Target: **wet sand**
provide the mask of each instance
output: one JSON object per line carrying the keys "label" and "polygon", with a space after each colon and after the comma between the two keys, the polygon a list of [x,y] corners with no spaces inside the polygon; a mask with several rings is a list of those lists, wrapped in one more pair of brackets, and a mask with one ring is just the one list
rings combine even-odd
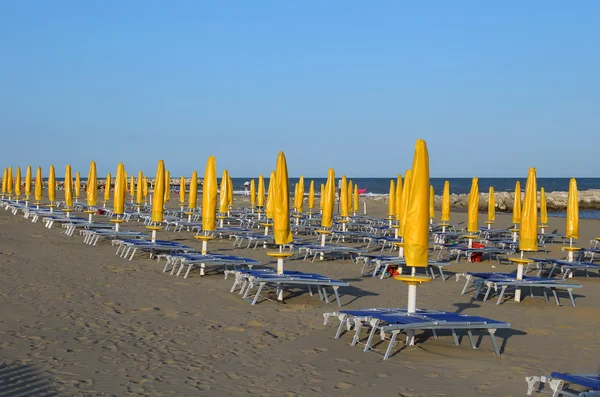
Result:
{"label": "wet sand", "polygon": [[[287,297],[285,305],[266,300],[254,306],[229,291],[233,282],[216,273],[201,277],[194,271],[187,280],[161,272],[164,264],[139,256],[130,262],[115,255],[115,249],[106,240],[93,247],[84,245],[81,236],[66,237],[56,225],[51,229],[0,209],[0,248],[1,288],[0,343],[4,365],[0,367],[0,390],[30,383],[31,396],[326,396],[525,396],[525,376],[547,374],[552,371],[587,372],[598,370],[600,341],[600,277],[593,273],[589,279],[580,273],[570,281],[583,284],[584,289],[574,290],[577,308],[570,307],[566,294],[561,294],[563,307],[525,296],[524,302],[495,305],[495,298],[485,303],[460,294],[464,282],[438,280],[418,288],[417,307],[485,316],[510,323],[512,328],[496,333],[504,351],[500,359],[494,355],[489,337],[484,337],[478,350],[471,350],[467,337],[458,348],[447,333],[438,340],[422,335],[417,346],[400,349],[386,362],[380,354],[385,344],[378,345],[375,352],[363,353],[361,346],[351,347],[349,333],[334,341],[335,324],[323,325],[323,313],[339,309],[333,304],[325,304],[307,294]],[[390,279],[382,280],[360,275],[361,265],[346,261],[312,263],[299,260],[286,261],[286,268],[318,273],[351,282],[351,288],[341,288],[343,308],[405,307],[407,298],[406,284]],[[214,240],[208,251],[248,256],[273,265],[264,249],[233,248],[231,240]],[[513,271],[515,266],[493,262],[469,263],[463,261],[448,268],[447,276],[464,271]],[[600,221],[581,220],[579,246],[589,246],[589,239],[600,236]],[[191,232],[162,232],[158,238],[177,240],[200,249]],[[369,215],[384,216],[386,203],[369,201]],[[564,231],[564,219],[550,218],[549,230]],[[496,227],[509,227],[510,215],[497,214]],[[550,257],[564,257],[559,245],[551,245]],[[453,213],[452,222],[466,221],[465,213]],[[142,225],[122,224],[122,229],[143,230]]]}

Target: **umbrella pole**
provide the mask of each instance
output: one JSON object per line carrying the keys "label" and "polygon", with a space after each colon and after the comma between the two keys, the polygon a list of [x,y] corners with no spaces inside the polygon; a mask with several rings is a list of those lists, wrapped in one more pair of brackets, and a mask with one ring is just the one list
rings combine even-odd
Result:
{"label": "umbrella pole", "polygon": [[[416,313],[416,303],[417,283],[408,283],[408,300],[407,313],[410,314]],[[410,346],[414,345],[415,334],[414,330],[410,329],[411,330],[407,330],[407,335],[406,344]],[[415,275],[415,269],[416,268],[412,267],[412,274]]]}

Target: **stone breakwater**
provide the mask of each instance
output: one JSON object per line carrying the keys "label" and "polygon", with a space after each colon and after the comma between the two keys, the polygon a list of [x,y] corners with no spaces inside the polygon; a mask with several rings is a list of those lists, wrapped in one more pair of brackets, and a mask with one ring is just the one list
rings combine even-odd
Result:
{"label": "stone breakwater", "polygon": [[[568,192],[560,191],[555,191],[551,192],[546,192],[547,211],[565,211],[567,207]],[[579,209],[600,209],[600,190],[585,190],[579,192]],[[497,211],[504,212],[511,212],[513,208],[515,192],[495,192],[495,207]],[[468,205],[468,194],[450,194],[450,201],[451,207],[457,209],[467,209]],[[482,211],[487,211],[489,195],[488,193],[480,193],[479,208]],[[441,195],[435,195],[435,204],[436,208],[441,208]],[[525,193],[521,192],[521,200],[523,201]],[[387,201],[387,196],[382,196],[383,199]],[[538,193],[538,204],[539,202],[539,191]]]}

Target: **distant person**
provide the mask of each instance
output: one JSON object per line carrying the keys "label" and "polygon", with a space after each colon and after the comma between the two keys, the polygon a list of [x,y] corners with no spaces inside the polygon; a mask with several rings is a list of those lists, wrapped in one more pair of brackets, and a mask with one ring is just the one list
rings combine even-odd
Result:
{"label": "distant person", "polygon": [[244,196],[248,197],[249,195],[249,191],[250,183],[249,181],[245,181],[244,184]]}

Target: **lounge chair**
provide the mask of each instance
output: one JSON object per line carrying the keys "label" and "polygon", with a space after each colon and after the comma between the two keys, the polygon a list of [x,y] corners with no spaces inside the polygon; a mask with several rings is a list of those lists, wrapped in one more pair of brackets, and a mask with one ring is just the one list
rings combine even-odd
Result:
{"label": "lounge chair", "polygon": [[[536,389],[538,383],[537,389],[541,388],[544,383],[548,384],[553,393],[553,397],[563,396],[576,397],[585,397],[600,396],[600,373],[580,374],[571,374],[556,372],[552,372],[550,376],[533,376],[525,378],[528,386],[527,395],[531,395]],[[579,386],[588,390],[580,392],[570,389],[574,385]],[[569,390],[564,388],[569,386]]]}
{"label": "lounge chair", "polygon": [[572,277],[576,270],[584,270],[586,274],[586,277],[589,277],[588,270],[595,270],[600,272],[600,264],[596,263],[588,262],[583,262],[579,261],[571,262],[564,260],[553,259],[549,261],[552,263],[552,268],[550,269],[549,278],[553,275],[555,270],[559,269],[562,274],[562,278],[565,279],[568,277]]}

